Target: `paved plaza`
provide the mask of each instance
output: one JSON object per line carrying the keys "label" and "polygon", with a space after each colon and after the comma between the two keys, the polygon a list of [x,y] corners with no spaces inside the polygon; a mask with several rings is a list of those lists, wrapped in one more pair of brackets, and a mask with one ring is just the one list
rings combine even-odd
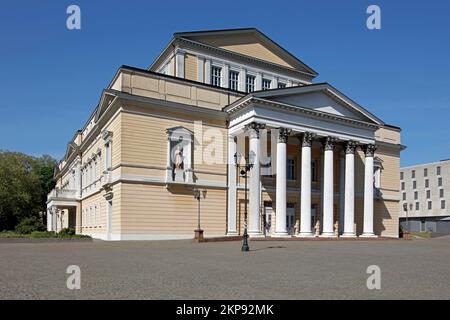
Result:
{"label": "paved plaza", "polygon": [[[250,241],[251,252],[245,253],[240,252],[240,242],[195,243],[191,241],[94,242],[28,243],[0,243],[0,299],[393,299],[450,299],[450,236],[431,239],[363,241]],[[81,290],[68,290],[66,284],[67,276],[66,269],[69,265],[78,265],[81,270]],[[371,264],[381,267],[381,290],[368,290],[366,284],[368,276],[366,270]]]}

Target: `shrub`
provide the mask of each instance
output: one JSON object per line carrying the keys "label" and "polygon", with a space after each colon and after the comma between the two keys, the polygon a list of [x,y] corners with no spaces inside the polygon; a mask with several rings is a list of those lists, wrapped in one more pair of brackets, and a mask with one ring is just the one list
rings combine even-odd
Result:
{"label": "shrub", "polygon": [[35,231],[30,234],[31,239],[32,238],[52,238],[56,237],[56,233],[53,231]]}
{"label": "shrub", "polygon": [[36,217],[27,217],[29,218],[25,218],[16,226],[15,231],[22,234],[29,234],[35,231],[45,231],[45,227],[44,225],[40,219]]}
{"label": "shrub", "polygon": [[59,235],[64,236],[71,236],[75,235],[75,229],[73,228],[62,228],[59,233]]}

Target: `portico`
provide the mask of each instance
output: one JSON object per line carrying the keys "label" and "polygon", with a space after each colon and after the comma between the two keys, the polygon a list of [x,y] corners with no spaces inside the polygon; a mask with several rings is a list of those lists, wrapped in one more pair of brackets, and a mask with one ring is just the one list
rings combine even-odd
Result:
{"label": "portico", "polygon": [[[230,114],[229,152],[254,153],[256,162],[250,173],[249,194],[249,236],[263,236],[264,224],[264,208],[261,200],[266,189],[271,188],[266,178],[276,176],[273,187],[275,195],[271,197],[275,201],[274,224],[275,228],[270,235],[274,237],[284,237],[288,236],[309,237],[319,234],[320,237],[357,237],[355,226],[355,153],[358,149],[364,153],[364,176],[358,178],[363,180],[364,190],[358,193],[363,203],[362,237],[374,237],[374,162],[375,144],[374,133],[378,126],[377,119],[366,114],[360,106],[350,104],[338,91],[327,85],[317,88],[315,101],[303,96],[302,88],[291,88],[280,94],[278,89],[275,97],[268,91],[251,94],[225,110]],[[287,150],[295,145],[301,165],[299,185],[290,189],[290,193],[297,193],[300,210],[298,228],[289,235],[287,228],[287,197],[289,181],[287,179]],[[313,231],[312,218],[312,163],[311,155],[313,151],[320,154],[321,168],[315,169],[322,179],[320,184],[314,191],[320,207],[318,230]],[[228,234],[239,234],[237,225],[238,217],[237,206],[229,202],[228,213]],[[235,170],[229,165],[229,199],[238,199],[236,192],[243,187],[238,183]],[[340,188],[335,170],[339,167],[339,161],[344,161],[344,189]],[[340,218],[334,213],[339,203],[338,199],[341,194],[344,200],[343,206],[344,216]],[[270,174],[261,169],[262,165],[266,167],[270,166]],[[319,110],[328,106],[327,115]],[[340,235],[338,227],[341,223],[344,227]],[[340,160],[339,153],[344,153],[345,157]],[[303,100],[308,102],[309,106],[305,107]],[[248,137],[247,145],[242,137]],[[335,116],[329,114],[334,110]],[[342,115],[347,110],[347,116]],[[268,148],[273,152],[267,153]]]}

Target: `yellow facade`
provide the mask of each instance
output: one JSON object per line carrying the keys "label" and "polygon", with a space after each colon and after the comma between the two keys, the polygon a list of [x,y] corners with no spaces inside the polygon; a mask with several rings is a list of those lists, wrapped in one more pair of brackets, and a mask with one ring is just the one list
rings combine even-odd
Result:
{"label": "yellow facade", "polygon": [[[245,99],[246,93],[224,87],[214,87],[201,77],[209,77],[201,67],[204,52],[197,55],[189,47],[182,55],[183,62],[177,61],[175,52],[166,52],[162,55],[161,66],[166,65],[165,74],[133,68],[120,68],[103,96],[100,104],[87,123],[71,142],[74,146],[60,164],[56,176],[58,196],[49,196],[49,207],[56,207],[68,217],[73,213],[76,217],[71,226],[79,232],[110,240],[169,239],[192,238],[198,223],[198,202],[193,195],[193,188],[199,188],[206,193],[200,200],[200,223],[206,237],[226,236],[228,228],[230,166],[226,163],[229,159],[230,116],[224,109]],[[382,195],[374,199],[374,230],[377,235],[394,237],[398,236],[399,188],[398,184],[401,145],[399,128],[379,125],[373,137],[379,145],[374,158],[382,165],[379,190]],[[292,69],[298,68],[286,54],[263,39],[246,34],[215,37],[203,36],[189,38],[204,44],[268,62],[286,68],[286,79],[291,83],[307,81],[301,77],[292,80]],[[184,161],[183,165],[189,164],[193,180],[173,181],[169,177],[175,170],[168,161],[169,148],[168,131],[172,128],[182,128],[188,132],[193,132],[191,161]],[[301,168],[302,151],[298,139],[291,137],[287,145],[287,157],[294,162],[294,178],[287,181],[287,202],[295,212],[294,220],[297,228],[300,222]],[[317,143],[312,146],[312,160],[315,169],[311,200],[317,219],[321,221],[323,174],[323,148]],[[355,220],[358,235],[363,231],[364,154],[360,149],[355,155]],[[337,148],[334,152],[333,178],[334,182],[334,222],[338,221],[342,215],[342,168],[343,148]],[[260,209],[263,218],[265,208],[270,206],[276,211],[276,177],[263,176]],[[238,176],[235,208],[238,234],[243,233],[244,199],[243,180]],[[176,76],[181,65],[185,79]],[[208,153],[207,148],[212,145],[216,146],[213,153]],[[203,152],[195,152],[201,143]],[[267,146],[268,153],[272,152],[270,142]],[[70,199],[62,198],[65,191]],[[186,178],[188,172],[183,168]]]}

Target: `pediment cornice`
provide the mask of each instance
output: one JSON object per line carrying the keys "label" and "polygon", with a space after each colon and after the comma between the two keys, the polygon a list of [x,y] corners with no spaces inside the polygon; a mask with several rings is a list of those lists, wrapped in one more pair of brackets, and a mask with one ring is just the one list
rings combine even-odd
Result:
{"label": "pediment cornice", "polygon": [[251,96],[246,99],[229,107],[225,111],[231,116],[236,113],[240,111],[249,107],[256,106],[270,108],[278,110],[285,110],[291,112],[300,113],[309,116],[328,120],[329,121],[341,122],[356,126],[368,128],[375,130],[381,127],[377,124],[371,123],[333,114],[315,110],[308,108],[265,99]]}

